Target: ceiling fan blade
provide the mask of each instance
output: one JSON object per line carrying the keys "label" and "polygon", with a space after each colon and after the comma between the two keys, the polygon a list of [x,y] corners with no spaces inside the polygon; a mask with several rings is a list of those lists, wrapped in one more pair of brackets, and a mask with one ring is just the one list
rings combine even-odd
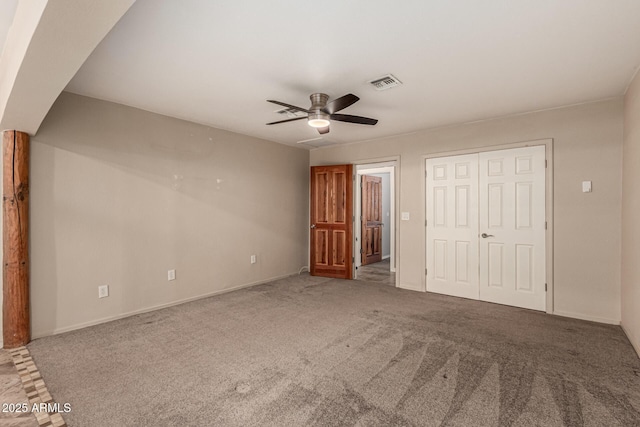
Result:
{"label": "ceiling fan blade", "polygon": [[286,107],[294,110],[301,111],[307,113],[309,113],[309,110],[299,107],[289,104],[278,101],[272,100],[267,100],[267,102],[273,103],[278,105]]}
{"label": "ceiling fan blade", "polygon": [[353,104],[359,100],[359,97],[353,94],[347,94],[328,103],[322,110],[328,114],[332,114],[341,110]]}
{"label": "ceiling fan blade", "polygon": [[305,119],[306,121],[307,117],[297,117],[295,118],[278,121],[268,123],[265,125],[271,125],[283,123],[299,120]]}
{"label": "ceiling fan blade", "polygon": [[358,116],[341,114],[331,114],[330,119],[333,120],[352,123],[368,125],[374,125],[379,121],[376,119]]}
{"label": "ceiling fan blade", "polygon": [[324,134],[329,133],[331,127],[327,126],[326,127],[318,128],[317,129],[319,133],[320,134]]}

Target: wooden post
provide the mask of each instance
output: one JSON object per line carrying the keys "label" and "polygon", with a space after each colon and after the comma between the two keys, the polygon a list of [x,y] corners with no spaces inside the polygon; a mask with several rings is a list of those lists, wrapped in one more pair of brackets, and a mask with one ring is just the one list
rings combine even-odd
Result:
{"label": "wooden post", "polygon": [[29,263],[28,247],[29,203],[29,134],[17,131],[4,131],[3,136],[3,341],[4,348],[13,348],[25,345],[30,341]]}

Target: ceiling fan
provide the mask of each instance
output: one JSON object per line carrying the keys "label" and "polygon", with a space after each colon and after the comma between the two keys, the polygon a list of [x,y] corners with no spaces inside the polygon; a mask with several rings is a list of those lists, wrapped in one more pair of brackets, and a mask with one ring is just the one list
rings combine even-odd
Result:
{"label": "ceiling fan", "polygon": [[352,94],[347,94],[328,103],[329,96],[322,93],[315,93],[310,96],[312,106],[308,109],[273,100],[266,100],[269,102],[286,107],[291,110],[306,113],[308,116],[299,117],[268,123],[266,125],[273,125],[298,120],[307,119],[310,126],[316,128],[320,134],[325,134],[329,132],[330,120],[369,125],[375,125],[378,121],[377,119],[336,113],[348,107],[358,101],[360,98]]}

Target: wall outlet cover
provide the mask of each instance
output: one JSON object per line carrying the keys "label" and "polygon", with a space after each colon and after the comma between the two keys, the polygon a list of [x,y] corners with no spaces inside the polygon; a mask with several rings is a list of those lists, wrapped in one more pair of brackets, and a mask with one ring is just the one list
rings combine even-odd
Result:
{"label": "wall outlet cover", "polygon": [[108,285],[100,285],[98,290],[99,290],[98,298],[104,298],[109,296],[109,289]]}
{"label": "wall outlet cover", "polygon": [[170,269],[172,270],[168,270],[168,281],[172,281],[176,279],[176,270],[174,269]]}

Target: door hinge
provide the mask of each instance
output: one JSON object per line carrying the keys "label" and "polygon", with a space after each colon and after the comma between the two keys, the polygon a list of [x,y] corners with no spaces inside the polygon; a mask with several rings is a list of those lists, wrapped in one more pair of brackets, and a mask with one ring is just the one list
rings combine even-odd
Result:
{"label": "door hinge", "polygon": [[425,277],[428,273],[428,271],[426,268],[425,271]]}
{"label": "door hinge", "polygon": [[353,215],[353,217],[352,221],[355,222],[355,215]]}
{"label": "door hinge", "polygon": [[549,167],[548,166],[548,163],[546,159],[545,160],[545,168]]}
{"label": "door hinge", "polygon": [[426,169],[425,171],[425,177],[429,176],[428,175],[428,171]]}
{"label": "door hinge", "polygon": [[545,222],[545,230],[549,229],[548,228],[548,225],[546,220]]}
{"label": "door hinge", "polygon": [[355,263],[355,257],[352,257],[352,264]]}
{"label": "door hinge", "polygon": [[360,252],[362,255],[364,252],[364,251],[361,247]]}
{"label": "door hinge", "polygon": [[427,226],[428,222],[429,221],[425,220],[425,226]]}
{"label": "door hinge", "polygon": [[545,283],[545,292],[547,292],[547,283]]}

